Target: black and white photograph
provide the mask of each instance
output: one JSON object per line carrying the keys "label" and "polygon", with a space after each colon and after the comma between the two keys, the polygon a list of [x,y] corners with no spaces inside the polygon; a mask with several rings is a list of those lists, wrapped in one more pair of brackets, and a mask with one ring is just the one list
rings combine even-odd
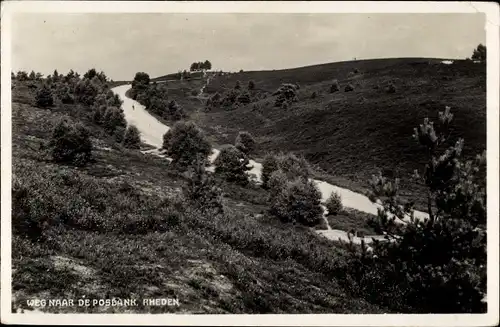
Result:
{"label": "black and white photograph", "polygon": [[493,3],[371,2],[352,4],[345,2],[98,2],[2,2],[1,82],[2,164],[2,323],[85,323],[90,322],[130,324],[319,325],[420,325],[497,325],[499,317],[498,281],[499,89],[499,6]]}

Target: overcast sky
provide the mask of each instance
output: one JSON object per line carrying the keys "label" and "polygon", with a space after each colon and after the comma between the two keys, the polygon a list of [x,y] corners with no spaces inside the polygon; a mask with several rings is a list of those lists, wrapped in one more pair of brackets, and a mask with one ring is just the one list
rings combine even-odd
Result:
{"label": "overcast sky", "polygon": [[213,68],[233,71],[289,68],[331,62],[358,59],[403,57],[465,58],[471,55],[473,49],[480,43],[485,43],[485,16],[481,14],[189,14],[23,14],[13,15],[12,30],[13,70],[34,70],[48,75],[55,69],[65,74],[69,69],[81,72],[93,67],[104,72],[114,80],[131,80],[137,71],[147,72],[152,77],[188,68],[193,61],[211,60]]}

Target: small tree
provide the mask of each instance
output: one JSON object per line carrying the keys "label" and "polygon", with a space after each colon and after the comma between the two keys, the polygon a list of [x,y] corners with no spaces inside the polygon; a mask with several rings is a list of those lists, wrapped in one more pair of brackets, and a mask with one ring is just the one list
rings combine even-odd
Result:
{"label": "small tree", "polygon": [[251,153],[255,148],[256,143],[253,137],[250,133],[245,131],[240,131],[242,132],[239,132],[237,137],[235,141],[235,145],[237,149],[241,151],[247,155]]}
{"label": "small tree", "polygon": [[97,72],[95,68],[91,68],[93,69],[89,69],[83,76],[84,79],[92,80],[96,75],[97,77]]}
{"label": "small tree", "polygon": [[[364,244],[360,247],[350,246],[352,256],[346,267],[358,285],[349,285],[371,299],[400,312],[427,313],[485,312],[486,304],[481,302],[486,290],[486,204],[485,153],[474,160],[465,162],[460,158],[464,141],[460,139],[454,145],[444,150],[448,143],[449,125],[453,117],[448,107],[439,116],[440,125],[435,125],[426,118],[419,127],[415,128],[414,137],[426,150],[427,164],[422,178],[416,171],[414,176],[423,182],[427,190],[428,218],[421,220],[413,218],[413,204],[409,202],[405,203],[398,197],[399,187],[399,180],[390,181],[381,175],[375,176],[372,182],[373,193],[371,197],[372,201],[382,200],[383,207],[372,224],[377,232],[385,235],[386,241],[373,241],[372,251],[368,252]],[[395,224],[395,219],[404,219],[409,218],[406,225]]]}
{"label": "small tree", "polygon": [[287,183],[284,187],[281,185],[282,190],[276,191],[276,195],[271,201],[270,213],[274,215],[284,222],[290,222],[299,223],[308,226],[313,226],[318,224],[322,219],[323,210],[321,207],[321,193],[313,182],[304,178],[296,178],[295,180],[287,182]]}
{"label": "small tree", "polygon": [[237,81],[236,82],[234,88],[235,90],[239,90],[241,89],[241,85],[239,80]]}
{"label": "small tree", "polygon": [[311,98],[311,99],[315,99],[317,97],[317,93],[315,90],[313,93],[312,91]]}
{"label": "small tree", "polygon": [[340,195],[336,192],[332,192],[330,196],[325,203],[329,215],[336,215],[341,211],[343,207]]}
{"label": "small tree", "polygon": [[36,105],[40,107],[49,107],[53,105],[54,101],[52,92],[50,88],[45,84],[43,84],[43,86],[39,89],[38,90],[35,97]]}
{"label": "small tree", "polygon": [[212,65],[210,61],[206,60],[203,64],[203,68],[206,70],[210,70],[212,69]]}
{"label": "small tree", "polygon": [[279,170],[279,161],[276,155],[268,153],[267,153],[264,158],[262,165],[262,170],[261,174],[262,182],[262,186],[265,188],[269,188],[269,183],[271,176],[274,172]]}
{"label": "small tree", "polygon": [[34,71],[32,70],[29,75],[29,79],[31,80],[35,80],[36,79],[36,75]]}
{"label": "small tree", "polygon": [[91,83],[90,79],[85,78],[77,83],[74,90],[75,100],[80,103],[90,106],[93,104],[96,98],[99,93],[99,87],[95,83]]}
{"label": "small tree", "polygon": [[16,77],[17,80],[20,81],[25,81],[29,79],[27,72],[23,71],[18,71]]}
{"label": "small tree", "polygon": [[242,152],[232,145],[228,145],[221,150],[219,154],[214,163],[215,167],[215,172],[223,176],[227,182],[235,182],[244,185],[248,184],[248,177],[246,171],[250,170],[248,157]]}
{"label": "small tree", "polygon": [[102,120],[105,128],[108,133],[112,135],[118,127],[126,127],[127,125],[124,114],[122,110],[122,109],[115,107],[107,107]]}
{"label": "small tree", "polygon": [[172,159],[172,164],[181,169],[187,168],[195,163],[201,157],[206,159],[211,152],[211,147],[209,142],[201,130],[192,122],[179,121],[175,123],[173,127],[168,132],[164,134],[163,143],[163,148],[166,149],[167,153]]}
{"label": "small tree", "polygon": [[193,167],[189,169],[189,177],[187,182],[183,189],[183,195],[194,207],[205,213],[206,212],[214,211],[217,213],[223,213],[222,190],[220,186],[213,177],[212,175],[207,174],[205,169],[206,161],[202,156],[199,156],[196,161]]}
{"label": "small tree", "polygon": [[72,125],[67,120],[63,119],[56,126],[53,131],[51,139],[48,146],[52,148],[52,156],[54,161],[72,163],[81,166],[85,165],[91,158],[92,144],[89,131],[81,124]]}
{"label": "small tree", "polygon": [[124,135],[123,143],[125,147],[133,149],[139,149],[141,144],[140,133],[138,129],[135,125],[130,125],[126,130],[125,134]]}
{"label": "small tree", "polygon": [[255,88],[255,82],[252,80],[251,79],[248,83],[248,90],[254,90]]}
{"label": "small tree", "polygon": [[269,187],[268,183],[271,176],[275,171],[280,171],[287,176],[287,179],[292,180],[298,177],[309,178],[311,171],[310,165],[304,157],[300,156],[299,157],[293,154],[287,154],[281,153],[277,155],[269,154],[264,157],[262,172],[262,184],[264,188]]}
{"label": "small tree", "polygon": [[473,60],[478,60],[482,62],[486,62],[486,54],[487,56],[486,50],[486,46],[482,45],[484,44],[479,44],[475,50],[474,48],[473,54],[471,58]]}
{"label": "small tree", "polygon": [[296,102],[298,101],[297,92],[297,86],[293,84],[287,83],[285,83],[280,86],[273,94],[273,95],[277,95],[277,97],[275,101],[275,106],[278,107],[282,107],[284,103],[287,107],[291,105],[292,102]]}

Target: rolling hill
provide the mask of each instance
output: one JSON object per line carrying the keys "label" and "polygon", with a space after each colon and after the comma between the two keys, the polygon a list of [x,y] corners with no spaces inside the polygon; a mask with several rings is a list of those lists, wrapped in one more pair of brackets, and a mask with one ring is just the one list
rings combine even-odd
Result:
{"label": "rolling hill", "polygon": [[[282,70],[244,72],[213,76],[205,90],[208,96],[233,89],[238,80],[244,90],[250,80],[255,81],[255,91],[268,95],[263,99],[255,99],[252,103],[229,108],[212,108],[208,113],[200,109],[200,99],[188,99],[178,93],[179,85],[190,86],[189,82],[167,82],[171,97],[180,103],[191,114],[191,118],[208,133],[216,144],[233,143],[238,131],[245,130],[253,134],[258,142],[257,157],[262,157],[267,151],[288,151],[304,155],[308,160],[326,173],[323,177],[338,185],[366,193],[371,175],[380,171],[389,176],[401,178],[404,194],[417,197],[417,204],[421,188],[411,182],[410,177],[414,169],[421,169],[425,163],[420,149],[412,138],[413,129],[427,117],[437,122],[439,112],[450,106],[454,117],[450,139],[465,138],[464,156],[471,158],[486,148],[486,66],[466,60],[458,60],[450,64],[442,64],[443,59],[401,58],[341,62]],[[272,93],[283,83],[299,83],[298,101],[286,109],[275,107]],[[339,81],[340,91],[330,94],[330,87],[334,79]],[[344,92],[344,87],[350,83],[355,89],[351,92]],[[395,93],[389,93],[387,89],[390,84],[395,85]],[[197,80],[192,86],[195,90],[200,85]]]}

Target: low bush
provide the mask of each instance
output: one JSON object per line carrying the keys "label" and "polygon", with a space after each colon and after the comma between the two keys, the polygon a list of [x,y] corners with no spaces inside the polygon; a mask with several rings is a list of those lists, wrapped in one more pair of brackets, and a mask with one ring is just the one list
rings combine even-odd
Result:
{"label": "low bush", "polygon": [[140,133],[137,127],[133,125],[129,125],[124,134],[123,143],[125,147],[133,149],[139,149],[141,144]]}
{"label": "low bush", "polygon": [[265,189],[269,186],[268,183],[271,176],[274,171],[280,170],[286,175],[288,179],[293,179],[297,177],[303,177],[308,178],[311,173],[311,169],[309,163],[303,157],[292,154],[286,154],[282,153],[278,154],[272,154],[268,153],[264,158],[262,165],[262,185]]}
{"label": "low bush", "polygon": [[293,102],[297,102],[298,101],[297,92],[298,86],[294,84],[287,83],[283,83],[273,94],[273,96],[277,96],[276,100],[275,101],[275,107],[283,107],[283,103],[287,107],[289,107]]}
{"label": "low bush", "polygon": [[185,169],[194,164],[199,157],[206,159],[211,152],[211,145],[202,131],[192,122],[179,121],[166,133],[164,134],[163,141],[163,147],[166,151],[168,156],[172,159],[172,164],[181,170]]}
{"label": "low bush", "polygon": [[270,213],[278,218],[283,222],[288,222],[299,223],[308,226],[316,226],[322,219],[323,210],[321,206],[321,194],[319,190],[313,182],[304,178],[297,178],[292,181],[288,181],[283,187],[282,180],[283,176],[276,178],[280,181],[272,187],[276,195],[271,200]]}
{"label": "low bush", "polygon": [[53,131],[51,140],[49,142],[49,146],[52,150],[52,156],[54,161],[59,162],[72,163],[76,165],[83,166],[91,159],[92,145],[89,132],[83,125],[79,124],[73,125],[63,118],[55,127]]}
{"label": "low bush", "polygon": [[224,179],[229,182],[233,182],[244,185],[248,184],[248,177],[246,171],[252,169],[248,167],[249,161],[248,157],[242,152],[232,145],[228,145],[223,148],[222,149],[214,162],[216,174],[222,175]]}
{"label": "low bush", "polygon": [[345,86],[344,91],[346,92],[350,92],[354,90],[354,88],[352,84],[349,84]]}
{"label": "low bush", "polygon": [[200,156],[197,161],[189,171],[188,179],[183,188],[183,194],[187,201],[197,209],[205,213],[210,212],[223,213],[222,190],[212,175],[208,174],[205,170],[205,161]]}
{"label": "low bush", "polygon": [[329,216],[330,215],[337,215],[343,209],[342,202],[340,195],[336,192],[332,192],[331,194],[325,203],[325,207],[327,208]]}
{"label": "low bush", "polygon": [[52,106],[54,102],[52,91],[50,89],[45,83],[41,88],[37,91],[35,99],[36,105],[43,108]]}

